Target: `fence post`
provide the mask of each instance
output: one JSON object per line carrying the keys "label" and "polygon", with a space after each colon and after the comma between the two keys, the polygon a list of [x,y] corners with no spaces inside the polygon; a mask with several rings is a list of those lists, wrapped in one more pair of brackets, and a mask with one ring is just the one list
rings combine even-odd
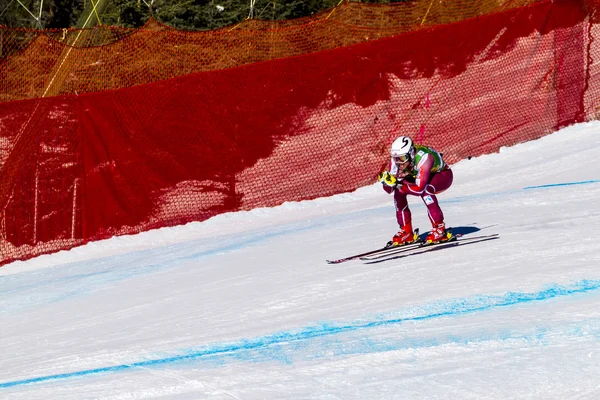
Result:
{"label": "fence post", "polygon": [[37,227],[38,209],[38,205],[39,197],[38,193],[39,181],[39,163],[36,163],[35,189],[34,198],[34,209],[33,232],[33,244],[35,245],[37,242]]}
{"label": "fence post", "polygon": [[77,190],[77,186],[78,178],[75,178],[73,186],[73,194],[72,215],[72,231],[71,238],[75,240],[75,232],[76,212],[76,208]]}

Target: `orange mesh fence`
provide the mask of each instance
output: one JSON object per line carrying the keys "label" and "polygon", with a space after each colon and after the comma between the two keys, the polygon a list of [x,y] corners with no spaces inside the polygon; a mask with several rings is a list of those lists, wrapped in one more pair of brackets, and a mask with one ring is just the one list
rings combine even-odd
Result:
{"label": "orange mesh fence", "polygon": [[508,0],[499,2],[495,0],[457,0],[446,2],[421,0],[390,5],[367,5],[359,3],[346,3],[313,16],[289,21],[271,21],[247,20],[239,24],[211,31],[199,32],[178,31],[151,19],[141,30],[102,26],[87,30],[61,29],[41,31],[0,28],[0,59],[5,58],[0,70],[0,101],[6,101],[64,94],[75,94],[128,87],[203,71],[215,70],[342,47],[474,17],[538,2],[540,0]]}
{"label": "orange mesh fence", "polygon": [[3,29],[5,55],[0,60],[0,166],[0,264],[67,248],[108,237],[203,220],[220,213],[274,205],[350,191],[371,183],[387,159],[388,146],[397,135],[406,134],[441,151],[450,163],[538,137],[575,122],[596,119],[598,85],[596,3],[573,1],[503,2],[481,1],[418,1],[392,6],[373,6],[349,3],[307,19],[281,22],[252,21],[210,32],[181,32],[152,21],[140,30],[105,28],[87,31],[33,32]]}

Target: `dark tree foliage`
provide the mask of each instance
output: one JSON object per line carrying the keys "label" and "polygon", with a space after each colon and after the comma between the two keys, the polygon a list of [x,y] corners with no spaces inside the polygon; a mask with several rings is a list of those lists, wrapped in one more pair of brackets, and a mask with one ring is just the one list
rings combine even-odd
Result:
{"label": "dark tree foliage", "polygon": [[[108,0],[100,18],[102,24],[129,27],[140,27],[151,17],[175,28],[189,30],[204,30],[213,29],[237,23],[249,17],[265,20],[275,20],[292,19],[310,15],[337,5],[340,0],[256,0],[252,11],[250,7],[250,0]],[[88,9],[100,0],[66,0],[0,0],[0,25],[15,27],[44,28],[61,28],[76,27],[79,19],[86,8]],[[391,0],[366,0],[377,3],[389,3]],[[40,19],[40,5],[42,10]]]}
{"label": "dark tree foliage", "polygon": [[[83,0],[19,0],[0,0],[0,25],[15,27],[40,28],[62,28],[75,26],[78,16],[82,13],[85,3]],[[90,0],[85,0],[88,4]]]}
{"label": "dark tree foliage", "polygon": [[44,28],[64,28],[74,26],[77,20],[78,15],[83,11],[83,3],[79,0],[54,0],[51,4],[52,8],[48,9],[48,13],[42,13],[42,19],[46,14],[48,19],[44,23]]}

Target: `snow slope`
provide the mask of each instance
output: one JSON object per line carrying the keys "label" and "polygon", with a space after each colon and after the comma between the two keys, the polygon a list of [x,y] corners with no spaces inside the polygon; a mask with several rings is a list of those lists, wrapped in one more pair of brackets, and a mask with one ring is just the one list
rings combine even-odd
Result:
{"label": "snow slope", "polygon": [[[0,399],[421,399],[600,398],[600,174],[596,159],[600,151],[600,123],[586,123],[565,129],[544,138],[456,164],[454,185],[440,197],[447,224],[468,237],[499,232],[501,238],[370,264],[356,261],[331,266],[324,262],[383,245],[397,230],[392,199],[376,184],[345,195],[220,216],[204,222],[108,240],[0,268]],[[415,226],[428,230],[426,208],[415,198],[410,200]]]}

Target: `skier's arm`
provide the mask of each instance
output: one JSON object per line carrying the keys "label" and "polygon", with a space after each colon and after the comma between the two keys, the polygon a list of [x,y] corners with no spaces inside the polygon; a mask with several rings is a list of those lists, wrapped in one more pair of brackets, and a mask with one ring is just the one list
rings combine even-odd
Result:
{"label": "skier's arm", "polygon": [[434,164],[434,157],[430,154],[426,154],[420,161],[416,167],[417,171],[417,175],[414,183],[409,183],[404,181],[400,189],[404,193],[409,194],[420,195],[424,192],[427,185],[429,181],[430,177],[431,170]]}
{"label": "skier's arm", "polygon": [[[395,190],[396,186],[396,185],[391,186],[385,183],[380,179],[381,180],[383,189],[389,194],[391,193]],[[392,159],[390,162],[389,168],[389,173],[394,176],[395,176],[397,172],[397,168]]]}
{"label": "skier's arm", "polygon": [[382,185],[382,186],[384,190],[385,191],[389,194],[391,194],[395,189],[396,188],[385,185]]}

